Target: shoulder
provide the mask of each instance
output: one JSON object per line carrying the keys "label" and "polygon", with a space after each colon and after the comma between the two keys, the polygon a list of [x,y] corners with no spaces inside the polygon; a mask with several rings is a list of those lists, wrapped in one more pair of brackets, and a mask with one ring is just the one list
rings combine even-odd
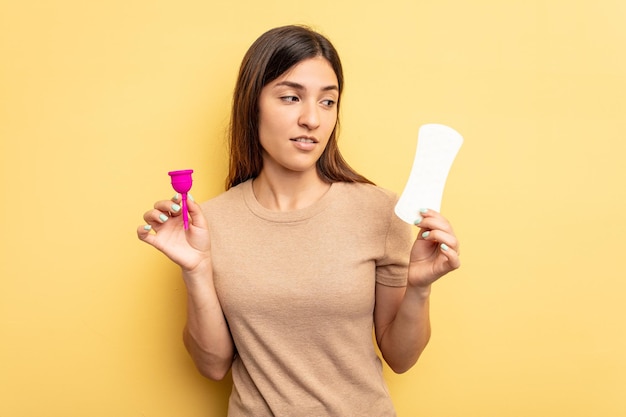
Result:
{"label": "shoulder", "polygon": [[342,182],[334,184],[335,190],[335,196],[334,211],[335,215],[345,214],[354,217],[354,221],[359,221],[362,225],[364,222],[375,224],[379,227],[384,227],[390,220],[394,214],[394,207],[397,201],[397,197],[395,193],[381,187],[365,183],[350,183]]}
{"label": "shoulder", "polygon": [[201,204],[202,209],[205,214],[211,214],[229,212],[233,210],[243,202],[243,190],[246,183],[242,183],[202,203]]}
{"label": "shoulder", "polygon": [[366,183],[352,183],[342,182],[336,184],[344,198],[364,204],[379,206],[394,206],[398,198],[397,194],[382,187]]}

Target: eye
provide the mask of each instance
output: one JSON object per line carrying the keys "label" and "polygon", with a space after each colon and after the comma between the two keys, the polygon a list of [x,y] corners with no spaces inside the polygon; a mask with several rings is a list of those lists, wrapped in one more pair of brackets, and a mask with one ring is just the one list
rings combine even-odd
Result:
{"label": "eye", "polygon": [[282,96],[284,97],[280,97],[281,100],[286,102],[293,103],[300,101],[298,100],[300,99],[296,96]]}
{"label": "eye", "polygon": [[333,107],[336,103],[336,101],[331,99],[324,99],[326,100],[322,100],[322,104],[328,107]]}

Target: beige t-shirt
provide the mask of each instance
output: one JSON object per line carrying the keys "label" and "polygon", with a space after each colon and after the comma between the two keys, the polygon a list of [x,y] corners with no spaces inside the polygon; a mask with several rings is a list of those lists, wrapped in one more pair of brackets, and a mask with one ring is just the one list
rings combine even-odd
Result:
{"label": "beige t-shirt", "polygon": [[412,242],[410,226],[399,220],[393,212],[396,196],[381,188],[366,184],[335,182],[319,201],[304,209],[287,212],[270,211],[259,204],[254,195],[251,180],[233,188],[203,205],[211,233],[215,286],[237,350],[232,370],[234,384],[229,403],[229,417],[302,416],[361,417],[365,416],[388,417],[396,415],[382,373],[382,365],[372,341],[373,314],[376,282],[389,286],[405,286],[408,258]]}

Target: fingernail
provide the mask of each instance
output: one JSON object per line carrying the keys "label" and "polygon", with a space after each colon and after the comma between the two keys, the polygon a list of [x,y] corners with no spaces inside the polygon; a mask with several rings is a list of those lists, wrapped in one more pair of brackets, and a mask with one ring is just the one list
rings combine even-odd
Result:
{"label": "fingernail", "polygon": [[176,193],[172,199],[175,200],[179,200],[180,198],[180,194],[178,193]]}
{"label": "fingernail", "polygon": [[420,213],[424,214],[428,212],[428,209],[426,208],[420,208],[419,211]]}
{"label": "fingernail", "polygon": [[144,228],[144,230],[148,230],[147,231],[152,229],[152,226],[150,225],[145,225]]}
{"label": "fingernail", "polygon": [[175,212],[176,212],[180,211],[181,207],[181,206],[175,203],[171,205],[171,210]]}
{"label": "fingernail", "polygon": [[425,232],[421,234],[423,235],[421,235],[424,239],[428,238],[428,237],[430,234],[430,232],[428,231]]}
{"label": "fingernail", "polygon": [[168,217],[164,214],[160,214],[159,217],[159,219],[163,222],[167,221],[168,219]]}
{"label": "fingernail", "polygon": [[189,194],[188,192],[188,199],[192,201],[196,201],[195,200],[190,192]]}
{"label": "fingernail", "polygon": [[449,247],[444,243],[443,242],[440,246],[443,251],[448,251],[449,249]]}
{"label": "fingernail", "polygon": [[414,225],[418,225],[423,219],[421,216],[419,216],[415,219],[414,224]]}

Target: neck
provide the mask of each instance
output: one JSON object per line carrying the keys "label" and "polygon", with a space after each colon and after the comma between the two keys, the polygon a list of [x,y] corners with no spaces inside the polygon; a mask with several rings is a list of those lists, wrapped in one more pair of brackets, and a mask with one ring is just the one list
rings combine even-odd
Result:
{"label": "neck", "polygon": [[262,170],[258,177],[253,180],[253,188],[257,201],[263,206],[268,209],[276,211],[290,211],[305,208],[317,202],[330,188],[330,184],[323,182],[316,172],[302,173],[294,173],[291,175],[272,175],[265,170]]}

